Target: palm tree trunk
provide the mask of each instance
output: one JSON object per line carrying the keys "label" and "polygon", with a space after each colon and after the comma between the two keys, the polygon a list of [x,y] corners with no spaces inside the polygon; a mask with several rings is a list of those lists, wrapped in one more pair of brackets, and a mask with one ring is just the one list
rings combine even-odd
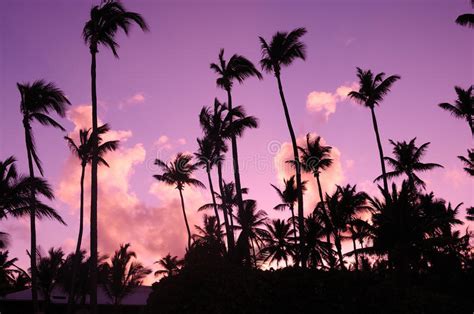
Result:
{"label": "palm tree trunk", "polygon": [[[33,206],[30,210],[30,249],[31,283],[33,313],[39,313],[38,294],[37,274],[36,255],[36,220],[35,209]],[[28,122],[24,119],[25,138],[27,154],[29,170],[29,174],[32,179],[34,176],[34,171],[32,158],[31,153],[31,141],[30,126]],[[35,196],[34,191],[31,191],[31,200],[33,204],[35,201]]]}
{"label": "palm tree trunk", "polygon": [[355,262],[355,269],[357,272],[359,268],[358,264],[359,264],[358,258],[358,254],[356,250],[357,250],[356,245],[356,241],[354,237],[352,237],[353,246],[354,250]]}
{"label": "palm tree trunk", "polygon": [[188,236],[188,249],[191,248],[191,233],[185,209],[184,198],[183,199],[182,189],[178,189],[179,191],[180,196],[183,215],[186,227]]}
{"label": "palm tree trunk", "polygon": [[97,280],[98,272],[97,268],[98,250],[98,230],[97,226],[98,210],[98,184],[97,180],[98,162],[98,155],[97,130],[98,126],[96,84],[96,59],[97,47],[91,46],[91,55],[92,59],[91,64],[91,80],[92,114],[92,134],[95,138],[92,143],[91,183],[91,197],[90,220],[90,261],[91,265],[90,270],[90,298],[91,314],[97,314]]}
{"label": "palm tree trunk", "polygon": [[342,247],[340,239],[340,236],[335,233],[334,235],[336,248],[337,250],[338,255],[340,262],[341,268],[342,270],[346,270],[346,268],[344,264],[344,260],[342,252]]}
{"label": "palm tree trunk", "polygon": [[[236,189],[237,203],[239,210],[239,211],[243,211],[243,203],[241,186],[239,166],[238,157],[238,152],[237,143],[235,135],[232,135],[231,141],[232,151],[233,163],[234,177]],[[232,109],[232,98],[231,94],[230,89],[227,89],[228,102],[228,106],[231,111]],[[233,230],[233,219],[234,218],[230,217],[232,230]],[[231,123],[233,119],[231,115],[231,117]]]}
{"label": "palm tree trunk", "polygon": [[216,217],[217,223],[219,227],[219,229],[221,225],[217,207],[213,185],[210,169],[209,167],[206,167],[207,175],[208,175],[209,187],[211,193],[214,210],[215,215]]}
{"label": "palm tree trunk", "polygon": [[[234,242],[233,230],[230,229],[229,222],[229,218],[226,206],[222,206],[223,213],[226,232],[228,249],[229,253],[230,256],[233,257],[235,243]],[[218,174],[219,187],[221,195],[222,197],[224,189],[223,185],[222,170],[222,166],[220,162],[217,164]]]}
{"label": "palm tree trunk", "polygon": [[296,224],[294,212],[293,204],[290,204],[289,208],[290,208],[291,213],[292,217],[293,229],[295,245],[297,245],[297,237]]}
{"label": "palm tree trunk", "polygon": [[233,212],[232,205],[230,205],[228,210],[230,226],[230,230],[232,230],[232,234],[234,233],[233,230],[234,231],[233,214]]}
{"label": "palm tree trunk", "polygon": [[318,191],[322,207],[323,211],[323,214],[326,221],[325,223],[326,223],[327,232],[326,239],[329,245],[331,242],[330,240],[331,226],[329,218],[324,201],[322,189],[320,181],[319,174],[317,174],[316,177],[318,187]]}
{"label": "palm tree trunk", "polygon": [[84,181],[86,164],[82,163],[81,175],[80,184],[80,214],[79,229],[77,243],[74,257],[72,273],[71,278],[71,285],[68,300],[68,305],[67,312],[68,314],[72,313],[75,302],[75,289],[76,277],[80,264],[81,260],[80,256],[81,252],[81,247],[83,232],[84,208]]}
{"label": "palm tree trunk", "polygon": [[372,105],[370,108],[371,112],[372,120],[377,142],[379,153],[379,157],[380,159],[383,178],[384,189],[387,194],[388,192],[388,186],[386,174],[386,170],[384,161],[384,157],[383,150],[380,138],[377,121],[375,113],[374,108]]}
{"label": "palm tree trunk", "polygon": [[284,111],[287,124],[291,138],[294,157],[296,174],[296,179],[298,194],[298,211],[299,233],[299,237],[300,253],[299,251],[301,265],[304,269],[306,266],[306,258],[304,242],[304,216],[303,197],[301,175],[301,170],[299,162],[299,158],[296,139],[294,131],[292,125],[290,116],[285,98],[281,81],[280,74],[275,71],[275,77],[276,75],[280,95]]}

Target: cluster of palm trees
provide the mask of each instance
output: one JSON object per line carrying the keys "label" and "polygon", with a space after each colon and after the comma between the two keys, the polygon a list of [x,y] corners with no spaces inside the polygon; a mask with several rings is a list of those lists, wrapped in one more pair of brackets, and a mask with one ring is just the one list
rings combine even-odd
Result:
{"label": "cluster of palm trees", "polygon": [[[162,171],[153,178],[175,187],[179,192],[187,236],[187,254],[200,249],[249,268],[264,265],[278,268],[280,264],[326,269],[347,269],[348,259],[353,257],[352,269],[359,270],[365,267],[398,271],[402,274],[434,268],[442,255],[456,256],[460,268],[470,264],[469,233],[463,236],[452,228],[462,222],[455,217],[460,205],[454,207],[424,191],[426,185],[417,173],[443,167],[439,164],[421,162],[429,143],[417,146],[415,137],[410,142],[389,140],[393,147],[393,157],[385,156],[382,147],[382,139],[375,112],[400,77],[357,68],[358,88],[347,95],[370,110],[380,160],[381,174],[375,181],[382,180],[381,198],[371,197],[353,185],[337,186],[334,193],[328,195],[322,188],[319,175],[332,166],[331,148],[308,132],[304,146],[298,146],[282,81],[282,71],[298,59],[306,60],[306,47],[301,38],[307,33],[306,28],[298,28],[288,32],[278,32],[269,40],[259,37],[262,56],[260,64],[263,71],[275,76],[292,145],[293,159],[288,161],[294,168],[294,175],[283,180],[283,187],[272,185],[281,201],[274,209],[291,211],[288,220],[270,220],[266,212],[260,209],[255,200],[243,198],[247,191],[241,182],[237,140],[246,130],[259,127],[257,118],[247,114],[243,106],[234,106],[232,92],[236,82],[242,83],[249,78],[263,79],[262,73],[245,57],[234,53],[227,61],[221,49],[217,63],[211,63],[209,68],[217,74],[216,85],[227,92],[227,103],[216,99],[212,105],[203,107],[198,116],[203,135],[197,139],[198,149],[194,154],[178,153],[170,163],[156,158],[155,163]],[[41,277],[44,269],[57,269],[57,278],[65,266],[70,267],[70,277],[63,282],[69,294],[69,313],[79,295],[90,294],[91,313],[97,313],[97,287],[100,280],[110,283],[106,290],[118,305],[126,290],[115,288],[121,285],[132,289],[151,271],[132,260],[136,254],[129,251],[129,245],[123,245],[107,263],[98,254],[98,165],[109,166],[104,155],[118,148],[118,141],[102,141],[103,136],[111,129],[107,124],[98,126],[96,58],[100,47],[109,48],[116,58],[119,45],[114,38],[120,32],[128,34],[133,24],[147,32],[148,25],[140,14],[128,11],[117,0],[106,0],[91,9],[90,16],[83,29],[83,37],[91,55],[91,85],[92,127],[65,137],[69,147],[81,164],[79,229],[75,252],[65,258],[62,250],[50,250],[46,258],[37,253],[36,234],[36,219],[47,217],[65,223],[56,211],[42,201],[54,199],[52,189],[43,178],[44,171],[36,149],[33,127],[35,123],[65,131],[52,115],[64,117],[70,102],[63,91],[54,84],[43,80],[18,85],[25,137],[29,176],[20,175],[17,171],[14,156],[0,162],[0,219],[29,215],[31,228],[30,273],[34,312],[38,312],[38,287],[47,298],[52,288],[52,280]],[[206,171],[212,203],[202,205],[199,210],[213,209],[214,216],[204,215],[204,226],[196,226],[197,234],[193,234],[187,218],[184,191],[187,186],[205,188],[204,184],[192,176],[200,167]],[[440,103],[440,107],[467,121],[473,135],[474,98],[471,85],[467,90],[456,86],[457,99],[454,104]],[[88,164],[91,172],[90,237],[90,257],[86,261],[82,246],[84,215],[84,180]],[[1,253],[2,283],[11,286],[24,282],[28,274],[15,267],[15,259],[9,260],[7,251]],[[302,172],[312,173],[317,183],[319,201],[307,217],[304,213],[304,198],[306,182],[302,181]],[[164,269],[155,275],[174,276],[186,263],[169,254],[158,262]],[[230,147],[232,156],[233,182],[224,180],[221,166]],[[469,148],[467,157],[459,156],[468,174],[474,176],[474,150]],[[458,18],[460,24],[472,26],[472,14]],[[351,240],[353,249],[345,254],[342,247],[345,240]],[[0,233],[0,247],[5,248],[8,242],[7,234]],[[388,180],[405,176],[399,188]],[[213,169],[217,169],[217,189],[213,184]],[[470,207],[467,218],[474,221],[474,209]],[[130,282],[123,282],[116,273],[125,274]],[[104,269],[105,278],[100,278],[99,273]],[[387,172],[385,161],[392,169]],[[369,260],[367,256],[379,258]]]}

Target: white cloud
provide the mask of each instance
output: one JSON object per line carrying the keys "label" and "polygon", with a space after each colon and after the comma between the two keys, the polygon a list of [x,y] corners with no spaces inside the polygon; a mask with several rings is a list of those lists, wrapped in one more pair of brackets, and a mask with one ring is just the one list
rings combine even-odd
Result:
{"label": "white cloud", "polygon": [[358,85],[355,83],[351,83],[353,84],[339,86],[334,93],[322,91],[313,91],[308,94],[306,103],[306,107],[309,112],[311,112],[322,115],[326,122],[330,115],[335,113],[336,111],[337,104],[341,102],[346,101],[348,97],[348,93],[356,89]]}

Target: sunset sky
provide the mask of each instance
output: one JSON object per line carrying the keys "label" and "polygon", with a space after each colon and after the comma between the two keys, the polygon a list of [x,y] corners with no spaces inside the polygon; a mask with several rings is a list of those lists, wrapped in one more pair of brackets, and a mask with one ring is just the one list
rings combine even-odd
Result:
{"label": "sunset sky", "polygon": [[[109,123],[114,131],[108,137],[121,140],[120,150],[105,156],[112,167],[99,169],[99,251],[110,254],[122,243],[129,242],[147,267],[169,252],[182,257],[187,240],[177,191],[156,181],[151,177],[159,171],[153,164],[155,158],[170,160],[178,151],[195,152],[197,137],[202,136],[197,117],[200,109],[213,103],[214,96],[226,101],[225,93],[215,86],[216,75],[209,69],[209,64],[216,61],[220,48],[225,48],[226,59],[234,53],[242,54],[257,64],[260,58],[259,36],[269,39],[277,31],[287,31],[303,26],[309,31],[302,39],[307,45],[307,61],[298,61],[282,71],[282,79],[295,130],[301,140],[308,131],[322,136],[327,144],[334,147],[335,164],[322,178],[324,191],[332,192],[336,184],[353,184],[372,195],[377,193],[377,186],[371,181],[381,173],[369,111],[347,99],[347,92],[356,87],[356,67],[402,76],[376,112],[386,155],[390,156],[392,147],[387,140],[408,140],[417,136],[417,143],[431,142],[425,161],[440,163],[445,167],[420,175],[427,183],[427,190],[455,204],[474,205],[473,181],[463,171],[457,156],[465,153],[473,144],[467,123],[455,119],[436,105],[442,102],[453,102],[456,97],[453,86],[469,87],[474,78],[473,30],[453,23],[457,16],[471,10],[469,0],[429,1],[318,1],[141,1],[124,1],[127,9],[141,13],[150,25],[150,32],[143,33],[134,27],[129,38],[118,36],[120,59],[116,59],[106,48],[99,48],[97,78],[100,121]],[[27,174],[26,152],[16,82],[29,82],[42,78],[56,83],[66,94],[72,104],[66,119],[59,119],[71,137],[90,124],[90,54],[80,35],[91,7],[99,1],[3,0],[0,6],[0,160],[15,154],[21,172]],[[279,201],[270,183],[278,185],[292,172],[283,162],[291,156],[288,133],[274,76],[265,74],[263,80],[249,79],[233,89],[234,104],[243,105],[249,114],[259,117],[260,128],[246,132],[238,142],[242,185],[249,188],[248,198],[252,198],[273,217],[287,217],[288,213],[277,213],[272,209]],[[67,134],[34,124],[33,128],[46,177],[55,189],[56,200],[52,203],[69,226],[45,220],[38,225],[38,244],[45,250],[52,246],[62,246],[67,253],[73,250],[77,236],[80,168],[78,160],[72,157],[63,137]],[[11,234],[10,252],[26,268],[29,243],[29,219],[0,220],[0,229]],[[184,194],[188,214],[193,225],[202,222],[196,208],[210,200],[209,191],[185,189]],[[304,175],[310,186],[305,201],[306,213],[310,212],[318,200],[312,176]],[[225,165],[226,181],[232,181],[231,163]],[[207,184],[205,173],[199,170],[197,177]],[[83,243],[88,248],[88,229]]]}

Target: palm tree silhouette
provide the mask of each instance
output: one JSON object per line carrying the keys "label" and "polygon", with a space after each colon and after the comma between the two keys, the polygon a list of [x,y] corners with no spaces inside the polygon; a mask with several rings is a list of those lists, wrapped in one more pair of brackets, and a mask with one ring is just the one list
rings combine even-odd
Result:
{"label": "palm tree silhouette", "polygon": [[276,261],[278,269],[279,261],[284,261],[287,268],[288,266],[288,261],[289,257],[294,256],[294,246],[290,242],[291,225],[283,220],[279,219],[275,219],[270,222],[265,224],[267,229],[268,233],[264,235],[263,240],[264,244],[262,250],[261,248],[260,253],[264,258],[264,262],[272,262]]}
{"label": "palm tree silhouette", "polygon": [[0,293],[2,296],[7,292],[12,292],[27,289],[27,285],[29,281],[29,276],[24,270],[20,268],[15,264],[18,260],[17,258],[9,259],[9,251],[7,250],[5,251],[0,251]]}
{"label": "palm tree silhouette", "polygon": [[[458,16],[455,21],[458,24],[462,26],[465,26],[473,28],[474,26],[474,14],[468,13],[467,14],[463,14]],[[471,5],[474,6],[474,0],[471,0]]]}
{"label": "palm tree silhouette", "polygon": [[[297,28],[290,32],[277,32],[272,38],[271,42],[268,44],[263,37],[259,37],[262,53],[262,58],[260,62],[262,69],[269,73],[273,73],[277,80],[279,92],[282,103],[289,132],[291,137],[294,159],[296,166],[296,180],[298,192],[298,215],[300,243],[300,255],[302,255],[304,250],[304,218],[303,193],[301,175],[301,170],[298,163],[299,159],[296,138],[293,128],[281,81],[281,67],[289,65],[298,58],[305,60],[305,44],[299,40],[306,32],[306,28]],[[305,256],[301,256],[300,260],[303,268],[307,262]]]}
{"label": "palm tree silhouette", "polygon": [[[115,41],[115,37],[121,29],[127,36],[133,23],[138,25],[142,30],[147,31],[148,27],[142,16],[138,13],[127,11],[119,1],[111,0],[104,0],[101,4],[93,7],[90,12],[90,18],[86,23],[83,29],[82,35],[85,42],[88,46],[91,54],[91,82],[92,116],[92,133],[97,134],[98,125],[97,108],[96,77],[96,56],[99,51],[99,46],[103,46],[111,50],[114,56],[118,58],[117,50],[120,45]],[[92,265],[97,265],[97,243],[98,239],[97,228],[97,181],[98,153],[96,149],[99,145],[95,143],[92,150],[91,177],[91,244],[90,246],[92,259],[91,260]],[[97,267],[93,266],[91,273],[91,296],[90,303],[93,314],[97,314]]]}
{"label": "palm tree silhouette", "polygon": [[465,165],[464,169],[470,176],[474,176],[474,149],[468,149],[467,152],[468,152],[467,157],[462,156],[458,156],[458,157]]}
{"label": "palm tree silhouette", "polygon": [[243,210],[239,210],[235,216],[237,224],[234,229],[241,231],[237,241],[238,255],[245,266],[250,267],[252,264],[251,249],[252,251],[253,259],[255,267],[257,262],[256,257],[256,251],[255,246],[260,246],[267,232],[263,227],[265,224],[267,217],[266,211],[261,210],[257,210],[257,204],[255,200],[244,200],[244,205]]}
{"label": "palm tree silhouette", "polygon": [[36,270],[38,277],[38,286],[43,296],[45,301],[43,311],[48,314],[48,309],[51,302],[51,296],[53,289],[55,286],[60,274],[60,271],[64,261],[64,251],[60,248],[56,249],[53,247],[48,250],[47,256],[43,256],[38,250],[37,259],[37,270]]}
{"label": "palm tree silhouette", "polygon": [[345,186],[338,186],[335,192],[331,195],[326,194],[326,203],[328,210],[330,224],[334,239],[334,241],[339,258],[340,265],[343,270],[346,269],[342,252],[342,243],[343,235],[348,229],[350,222],[354,220],[357,214],[363,211],[370,209],[367,203],[368,196],[365,192],[356,192],[356,186],[347,185]]}
{"label": "palm tree silhouette", "polygon": [[159,260],[154,263],[159,265],[162,269],[155,271],[154,275],[157,276],[164,275],[168,277],[170,277],[178,273],[183,263],[184,262],[177,257],[178,256],[172,256],[169,252],[166,256]]}
{"label": "palm tree silhouette", "polygon": [[[87,164],[90,164],[92,160],[92,155],[93,143],[95,143],[94,134],[90,134],[90,129],[81,129],[79,133],[79,144],[77,145],[72,138],[65,136],[65,139],[71,151],[80,161],[81,166],[80,189],[80,215],[78,236],[75,253],[74,255],[75,259],[72,270],[72,278],[70,291],[68,295],[68,313],[72,313],[72,307],[75,297],[74,287],[76,286],[76,274],[79,268],[81,255],[80,256],[83,231],[84,209],[84,183],[85,171]],[[105,153],[116,150],[120,142],[116,140],[102,143],[102,138],[100,137],[110,131],[109,125],[105,124],[97,128],[98,136],[97,142],[98,144],[98,163],[110,167],[104,158]]]}
{"label": "palm tree silhouette", "polygon": [[202,247],[213,248],[217,249],[218,256],[224,256],[225,252],[225,245],[222,239],[224,235],[221,228],[221,225],[218,224],[215,216],[204,215],[203,220],[203,227],[195,225],[197,233],[193,235],[194,241],[195,239],[195,244]]}
{"label": "palm tree silhouette", "polygon": [[[391,179],[392,178],[398,177],[404,174],[408,177],[408,183],[414,188],[418,185],[425,189],[425,183],[417,176],[415,172],[421,172],[431,170],[435,168],[440,168],[444,167],[435,163],[425,163],[421,162],[422,157],[424,156],[430,143],[428,142],[423,144],[418,148],[415,143],[416,138],[414,138],[409,142],[404,141],[402,142],[395,142],[390,139],[390,143],[394,146],[393,150],[394,158],[390,157],[384,157],[385,160],[392,166],[394,170],[386,173],[387,178]],[[383,176],[379,176],[374,181],[380,180]]]}
{"label": "palm tree silhouette", "polygon": [[[43,169],[37,153],[34,137],[31,126],[32,122],[36,121],[45,126],[51,126],[59,129],[63,131],[65,130],[61,125],[48,115],[51,112],[55,112],[61,117],[65,117],[66,106],[71,104],[62,91],[52,83],[48,83],[43,80],[37,80],[32,83],[16,84],[21,96],[20,110],[23,117],[23,124],[25,132],[25,139],[30,177],[34,177],[34,163],[42,176],[43,174]],[[35,208],[32,208],[30,212],[31,244],[31,253],[32,284],[32,300],[34,313],[38,312],[37,282],[35,270],[36,270],[36,235]],[[32,190],[31,197],[34,204],[35,196]]]}
{"label": "palm tree silhouette", "polygon": [[[331,146],[327,146],[321,145],[321,137],[317,136],[312,142],[310,132],[306,136],[306,147],[302,147],[298,146],[298,148],[301,153],[301,159],[300,163],[303,170],[308,173],[312,173],[315,178],[316,178],[320,200],[323,200],[323,193],[320,180],[320,176],[321,172],[332,166],[333,160],[330,156],[332,148]],[[323,201],[321,204],[321,208],[323,211],[323,216],[328,223],[328,216],[326,208]],[[327,242],[330,243],[330,233],[328,230],[327,238]]]}
{"label": "palm tree silhouette", "polygon": [[[252,62],[243,56],[235,54],[230,58],[228,62],[224,59],[224,49],[221,49],[219,55],[219,64],[211,63],[210,67],[218,76],[217,81],[216,79],[217,86],[225,90],[228,97],[228,102],[227,102],[229,110],[233,110],[232,96],[231,91],[235,80],[242,84],[245,79],[254,76],[259,79],[263,79],[260,73],[255,67]],[[238,151],[236,138],[236,134],[232,134],[231,139],[232,152],[234,172],[234,177],[237,195],[237,204],[240,209],[243,206],[242,199],[240,175],[238,157]],[[233,119],[231,115],[231,124]]]}
{"label": "palm tree silhouette", "polygon": [[[312,213],[307,217],[305,219],[305,250],[308,257],[308,266],[313,269],[319,266],[324,267],[323,260],[329,260],[329,258],[333,256],[331,243],[326,241],[320,240],[323,236],[327,235],[327,231],[325,227],[324,228],[324,223],[320,213]],[[327,264],[334,264],[332,261]]]}
{"label": "palm tree silhouette", "polygon": [[385,78],[385,72],[378,73],[375,77],[371,70],[363,70],[357,66],[357,76],[359,79],[359,91],[351,91],[348,96],[371,110],[372,121],[378,147],[381,166],[383,177],[384,190],[388,192],[388,185],[386,176],[386,172],[384,160],[384,156],[375,112],[375,107],[380,104],[383,99],[388,93],[395,82],[401,78],[399,75],[393,75]]}
{"label": "palm tree silhouette", "polygon": [[183,194],[183,190],[186,185],[205,188],[204,184],[198,180],[191,177],[193,172],[197,170],[198,166],[199,165],[191,163],[192,159],[192,156],[184,153],[178,153],[174,160],[168,164],[159,159],[155,159],[155,165],[158,165],[162,169],[163,173],[160,175],[153,175],[154,178],[169,185],[174,185],[179,192],[181,201],[182,210],[188,236],[188,248],[191,248],[191,233],[185,209]]}
{"label": "palm tree silhouette", "polygon": [[101,271],[103,275],[103,286],[106,293],[113,301],[116,313],[123,299],[141,285],[145,277],[153,271],[143,266],[140,262],[136,261],[136,253],[129,250],[131,244],[127,244],[120,245],[119,250],[115,251],[114,256],[111,258],[110,263],[103,263],[101,266]]}
{"label": "palm tree silhouette", "polygon": [[198,145],[198,152],[194,153],[195,156],[198,161],[196,165],[201,165],[206,171],[208,179],[210,192],[212,199],[212,203],[216,219],[219,226],[221,225],[218,211],[212,179],[211,174],[211,169],[222,157],[217,154],[215,147],[210,138],[205,136],[205,137],[201,139],[197,139]]}
{"label": "palm tree silhouette", "polygon": [[454,86],[458,98],[455,100],[454,104],[446,103],[442,103],[438,106],[451,113],[455,117],[460,119],[464,119],[467,121],[471,131],[471,135],[474,136],[474,123],[473,125],[474,117],[474,103],[473,86],[471,86],[465,90],[460,87]]}
{"label": "palm tree silhouette", "polygon": [[349,237],[352,241],[353,245],[353,249],[352,253],[354,254],[355,268],[356,271],[359,270],[359,258],[357,248],[357,240],[361,248],[363,248],[363,244],[365,239],[367,239],[370,235],[370,231],[371,227],[369,223],[362,219],[358,218],[354,218],[349,221],[348,227],[348,231],[351,233]]}
{"label": "palm tree silhouette", "polygon": [[[275,206],[274,209],[282,211],[288,208],[291,213],[291,219],[293,226],[293,231],[295,246],[297,243],[297,233],[296,229],[297,227],[297,223],[295,219],[294,210],[294,206],[297,201],[298,197],[298,192],[295,180],[295,176],[293,175],[287,180],[283,180],[284,185],[284,189],[280,190],[279,188],[272,184],[271,185],[277,193],[280,199],[281,203]],[[306,191],[306,186],[305,188],[306,181],[302,181],[302,187],[303,191]]]}

